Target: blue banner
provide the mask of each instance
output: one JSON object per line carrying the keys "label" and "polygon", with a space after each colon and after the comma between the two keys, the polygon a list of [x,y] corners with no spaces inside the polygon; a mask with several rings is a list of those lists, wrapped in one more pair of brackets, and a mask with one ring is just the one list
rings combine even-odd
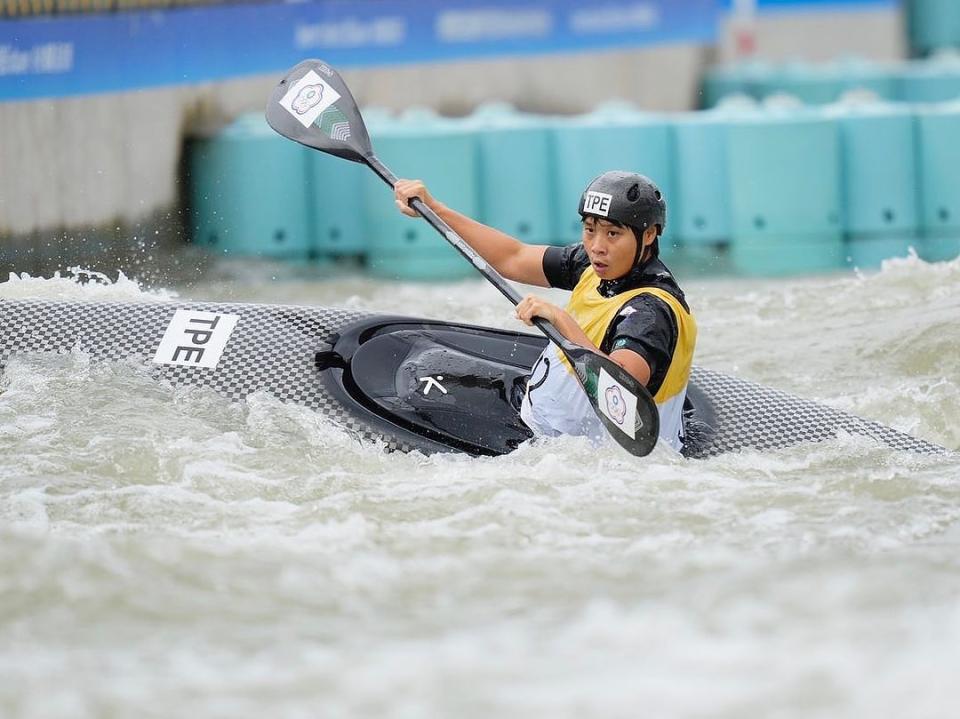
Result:
{"label": "blue banner", "polygon": [[717,0],[493,0],[482,2],[474,0],[354,0],[227,6],[85,16],[0,20],[0,101],[120,91],[156,86],[206,82],[283,70],[307,57],[319,57],[338,67],[359,67],[491,57],[585,51],[680,42],[714,42],[720,10]]}
{"label": "blue banner", "polygon": [[[836,9],[840,10],[854,8],[880,7],[895,8],[901,4],[901,0],[756,0],[757,9],[762,12],[767,10],[788,9],[808,9],[825,10]],[[729,9],[734,5],[735,0],[719,0],[724,8]]]}

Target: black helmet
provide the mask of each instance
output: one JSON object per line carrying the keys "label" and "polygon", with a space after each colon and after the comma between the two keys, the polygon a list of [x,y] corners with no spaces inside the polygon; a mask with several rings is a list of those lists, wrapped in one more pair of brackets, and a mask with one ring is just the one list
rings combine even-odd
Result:
{"label": "black helmet", "polygon": [[658,235],[663,233],[666,222],[666,203],[660,190],[651,179],[637,173],[621,171],[610,171],[600,175],[591,182],[582,195],[578,211],[581,216],[593,215],[618,222],[642,232],[652,225],[659,226]]}

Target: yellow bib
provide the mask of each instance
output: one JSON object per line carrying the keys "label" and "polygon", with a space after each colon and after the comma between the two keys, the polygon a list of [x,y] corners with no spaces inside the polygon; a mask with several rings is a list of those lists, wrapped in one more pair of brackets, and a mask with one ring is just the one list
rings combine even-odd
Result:
{"label": "yellow bib", "polygon": [[[601,280],[592,267],[588,267],[573,290],[566,311],[574,318],[590,340],[599,348],[610,325],[618,313],[628,301],[642,294],[650,294],[664,301],[671,309],[676,320],[678,331],[677,341],[668,371],[654,399],[657,404],[662,404],[685,390],[690,374],[697,333],[697,326],[694,318],[673,295],[662,289],[651,287],[642,287],[626,291],[609,298],[603,297],[598,290]],[[568,370],[573,372],[568,362],[562,358]]]}

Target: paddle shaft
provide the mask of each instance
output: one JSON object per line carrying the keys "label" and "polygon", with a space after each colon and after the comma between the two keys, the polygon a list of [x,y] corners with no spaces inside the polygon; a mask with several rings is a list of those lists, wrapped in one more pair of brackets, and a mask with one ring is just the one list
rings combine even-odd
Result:
{"label": "paddle shaft", "polygon": [[[472,263],[475,268],[516,307],[523,298],[503,277],[430,208],[418,198],[413,198],[409,204],[419,214],[468,260]],[[541,317],[533,317],[532,322],[543,334],[566,353],[573,349],[570,342],[550,323]],[[374,155],[370,154],[364,158],[369,167],[387,184],[393,188],[399,178]]]}

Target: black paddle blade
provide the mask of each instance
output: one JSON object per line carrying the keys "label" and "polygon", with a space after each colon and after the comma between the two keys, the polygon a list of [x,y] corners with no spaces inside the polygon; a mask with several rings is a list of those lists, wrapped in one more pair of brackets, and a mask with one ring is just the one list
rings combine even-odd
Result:
{"label": "black paddle blade", "polygon": [[647,389],[618,364],[594,352],[577,347],[572,349],[569,345],[562,349],[573,365],[577,376],[597,415],[613,439],[630,453],[636,456],[646,456],[655,448],[659,434],[659,413],[655,403]]}
{"label": "black paddle blade", "polygon": [[371,142],[356,103],[346,84],[335,70],[321,60],[305,60],[290,70],[273,91],[266,107],[266,119],[269,125],[282,136],[307,146],[351,161],[363,163],[372,155]]}

